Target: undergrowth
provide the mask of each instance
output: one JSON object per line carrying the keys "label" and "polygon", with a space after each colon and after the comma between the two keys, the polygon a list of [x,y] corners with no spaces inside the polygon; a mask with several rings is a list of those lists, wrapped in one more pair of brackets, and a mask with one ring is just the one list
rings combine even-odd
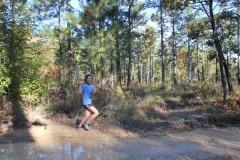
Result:
{"label": "undergrowth", "polygon": [[[97,91],[93,96],[93,105],[101,112],[97,120],[112,121],[120,125],[124,125],[131,121],[141,120],[141,122],[149,122],[163,121],[170,117],[166,115],[171,111],[179,111],[196,107],[201,108],[203,112],[211,115],[215,115],[225,113],[240,113],[240,98],[238,90],[234,93],[228,95],[228,100],[223,103],[221,88],[217,87],[213,84],[204,81],[192,84],[180,84],[176,86],[168,85],[163,87],[161,84],[143,85],[132,85],[129,91],[123,88],[125,87],[115,86],[100,86]],[[28,117],[34,121],[34,117],[41,117],[40,120],[43,117],[50,117],[59,114],[66,114],[71,119],[82,116],[84,113],[84,108],[82,105],[81,97],[76,90],[67,90],[66,96],[62,97],[49,97],[47,102],[36,105],[30,107],[26,105],[24,111]],[[39,112],[40,116],[35,112]]]}

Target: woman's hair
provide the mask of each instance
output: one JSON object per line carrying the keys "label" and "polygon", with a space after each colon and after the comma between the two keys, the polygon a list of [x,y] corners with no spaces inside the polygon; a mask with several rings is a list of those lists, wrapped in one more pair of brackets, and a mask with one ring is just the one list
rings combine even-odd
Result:
{"label": "woman's hair", "polygon": [[87,83],[88,76],[89,77],[94,77],[90,74],[87,74],[85,77],[84,82]]}

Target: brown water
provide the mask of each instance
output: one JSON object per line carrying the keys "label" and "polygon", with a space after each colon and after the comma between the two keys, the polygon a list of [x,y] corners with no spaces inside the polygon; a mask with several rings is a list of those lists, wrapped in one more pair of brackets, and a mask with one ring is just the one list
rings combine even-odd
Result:
{"label": "brown water", "polygon": [[64,132],[56,134],[55,132],[51,131],[51,135],[47,130],[43,131],[37,136],[33,134],[32,135],[34,142],[9,143],[0,144],[0,160],[30,160],[34,159],[53,160],[193,160],[191,159],[200,160],[219,160],[240,160],[240,128],[216,129],[199,130],[176,134],[169,134],[162,136],[152,138],[148,137],[142,138],[117,138],[107,134],[97,134],[91,131],[87,132],[79,132],[72,130],[70,135]]}

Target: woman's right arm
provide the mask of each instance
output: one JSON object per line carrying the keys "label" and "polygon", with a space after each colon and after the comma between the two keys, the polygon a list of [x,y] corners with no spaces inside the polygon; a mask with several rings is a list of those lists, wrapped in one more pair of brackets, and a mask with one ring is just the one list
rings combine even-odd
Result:
{"label": "woman's right arm", "polygon": [[78,93],[81,94],[82,92],[81,93],[82,87],[81,83],[78,88]]}
{"label": "woman's right arm", "polygon": [[82,92],[82,88],[83,82],[81,80],[79,86],[78,91],[80,95]]}

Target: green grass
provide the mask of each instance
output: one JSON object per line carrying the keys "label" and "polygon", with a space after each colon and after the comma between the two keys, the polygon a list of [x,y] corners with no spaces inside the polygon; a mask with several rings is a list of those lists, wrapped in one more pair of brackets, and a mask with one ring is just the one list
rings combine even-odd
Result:
{"label": "green grass", "polygon": [[203,108],[204,112],[210,114],[216,114],[217,113],[217,109],[216,106],[210,105],[204,105]]}

